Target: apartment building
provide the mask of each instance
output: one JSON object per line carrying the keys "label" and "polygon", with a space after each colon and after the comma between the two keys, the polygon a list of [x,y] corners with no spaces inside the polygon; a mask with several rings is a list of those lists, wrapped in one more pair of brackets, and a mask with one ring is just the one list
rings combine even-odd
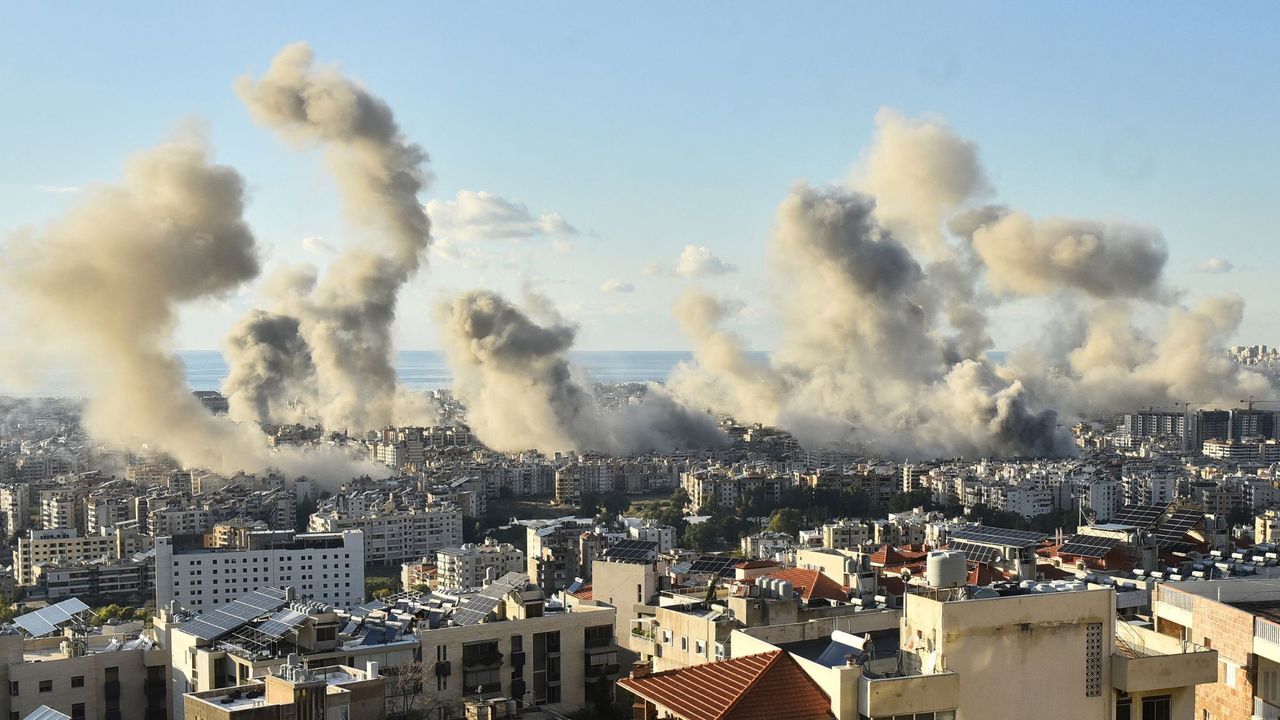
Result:
{"label": "apartment building", "polygon": [[13,553],[14,578],[17,585],[34,585],[36,581],[36,565],[52,563],[63,565],[81,563],[104,558],[119,559],[116,536],[83,536],[74,528],[53,529],[29,530],[27,535],[19,538],[17,548]]}
{"label": "apartment building", "polygon": [[[240,598],[234,614],[223,617],[216,611],[191,619],[162,612],[156,623],[171,638],[174,682],[181,692],[200,693],[241,686],[274,673],[294,655],[298,665],[312,670],[336,665],[363,666],[375,661],[392,679],[402,672],[419,672],[424,694],[445,706],[456,709],[464,698],[515,698],[562,713],[574,713],[595,702],[612,700],[612,684],[619,671],[617,648],[613,643],[614,609],[588,606],[568,612],[562,606],[547,603],[544,594],[521,574],[511,574],[500,579],[481,592],[459,597],[404,594],[389,606],[349,612],[291,601],[285,591],[266,587]],[[174,709],[174,720],[184,720],[181,707]]]}
{"label": "apartment building", "polygon": [[483,544],[468,543],[456,548],[446,548],[436,552],[437,583],[440,588],[479,588],[510,572],[523,572],[527,566],[524,552],[509,543],[499,543],[488,537]]}
{"label": "apartment building", "polygon": [[1226,720],[1236,718],[1259,718],[1266,720],[1280,719],[1280,581],[1273,579],[1236,579],[1199,582],[1162,582],[1153,592],[1152,609],[1157,631],[1174,643],[1185,642],[1214,647],[1219,656],[1215,671],[1216,683],[1197,687],[1195,701],[1196,720]]}
{"label": "apartment building", "polygon": [[594,521],[590,519],[566,517],[552,520],[526,521],[526,553],[527,573],[535,584],[539,585],[548,595],[567,587],[579,576],[583,576],[584,563],[582,535],[594,531]]}
{"label": "apartment building", "polygon": [[7,538],[22,533],[29,527],[30,486],[26,484],[7,484],[0,487],[0,528]]}
{"label": "apartment building", "polygon": [[318,512],[311,515],[309,529],[312,533],[332,533],[358,529],[364,531],[364,559],[366,563],[388,565],[432,555],[440,549],[460,546],[462,542],[462,512],[454,505],[439,504],[416,508],[354,514],[335,510]]}
{"label": "apartment building", "polygon": [[386,716],[387,679],[379,674],[377,663],[372,663],[364,670],[342,665],[311,669],[298,665],[284,665],[259,680],[233,687],[185,694],[183,698],[184,717],[189,720],[309,720],[313,712],[315,720],[323,718],[352,718],[360,720],[383,720]]}
{"label": "apartment building", "polygon": [[273,532],[249,534],[249,546],[239,548],[208,548],[202,536],[176,536],[156,538],[155,566],[156,607],[164,607],[171,603],[198,612],[213,610],[258,587],[267,586],[291,588],[298,598],[326,603],[337,608],[353,607],[364,601],[364,534],[358,530],[346,530],[341,532],[297,534]]}
{"label": "apartment building", "polygon": [[8,692],[0,694],[0,717],[24,719],[43,705],[74,719],[141,720],[165,720],[167,716],[166,702],[168,653],[156,635],[138,623],[90,632],[82,625],[73,630],[70,623],[60,623],[58,627],[29,625],[39,636],[23,631],[0,634],[0,682],[7,684]]}
{"label": "apartment building", "polygon": [[[1197,690],[1211,686],[1217,676],[1218,652],[1115,619],[1115,591],[1105,588],[1028,593],[1018,589],[972,588],[967,592],[922,587],[907,596],[901,616],[896,612],[745,627],[730,634],[727,660],[659,672],[656,661],[618,683],[637,697],[634,718],[678,718],[771,716],[810,719],[909,718],[913,720],[1019,720],[1031,716],[1085,720],[1201,720],[1195,706]],[[718,689],[717,693],[679,692],[693,687]],[[891,615],[899,626],[894,630],[879,621]]]}

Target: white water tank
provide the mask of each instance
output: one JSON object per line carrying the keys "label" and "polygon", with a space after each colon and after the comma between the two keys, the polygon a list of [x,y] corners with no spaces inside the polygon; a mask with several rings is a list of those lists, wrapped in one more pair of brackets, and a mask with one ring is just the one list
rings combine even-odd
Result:
{"label": "white water tank", "polygon": [[959,587],[963,586],[967,583],[968,573],[966,557],[962,551],[944,550],[930,552],[926,561],[926,581],[929,586],[936,588]]}
{"label": "white water tank", "polygon": [[792,582],[786,581],[780,581],[777,586],[778,597],[785,600],[792,599],[794,594]]}

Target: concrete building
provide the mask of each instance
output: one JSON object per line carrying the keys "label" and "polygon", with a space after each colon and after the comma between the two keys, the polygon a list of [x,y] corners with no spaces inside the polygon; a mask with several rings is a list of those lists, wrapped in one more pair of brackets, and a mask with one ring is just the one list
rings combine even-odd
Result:
{"label": "concrete building", "polygon": [[188,536],[162,537],[156,539],[156,606],[164,607],[173,602],[181,607],[200,612],[212,610],[258,587],[268,586],[292,588],[299,599],[322,602],[337,608],[353,607],[364,601],[364,534],[357,529],[337,533],[281,534],[273,532],[250,534],[250,546],[242,548],[206,548],[202,537]]}
{"label": "concrete building", "polygon": [[1154,592],[1152,606],[1156,629],[1172,642],[1187,642],[1214,647],[1219,656],[1215,676],[1219,682],[1196,687],[1196,718],[1204,720],[1226,720],[1230,718],[1260,718],[1267,720],[1280,717],[1280,581],[1272,579],[1161,583]]}
{"label": "concrete building", "polygon": [[1228,439],[1226,440],[1208,440],[1203,443],[1202,452],[1206,457],[1218,460],[1245,463],[1269,463],[1280,462],[1280,442],[1273,439],[1259,440],[1246,440]]}
{"label": "concrete building", "polygon": [[[1085,720],[1201,720],[1195,709],[1196,691],[1215,682],[1219,652],[1116,620],[1114,589],[1102,588],[1014,594],[1018,589],[971,588],[965,593],[921,588],[906,597],[904,610],[746,627],[731,633],[729,662],[768,664],[794,662],[804,675],[789,672],[785,681],[731,682],[741,671],[723,673],[725,683],[714,680],[726,665],[718,662],[656,673],[657,663],[619,682],[644,701],[636,704],[634,718],[702,718],[700,708],[721,702],[725,708],[714,716],[732,720],[769,707],[778,717],[856,719],[901,718],[943,720],[1019,720],[1031,716]],[[697,687],[717,687],[728,692],[686,694],[682,699],[644,678],[704,678]]]}
{"label": "concrete building", "polygon": [[541,587],[545,593],[551,594],[568,586],[581,574],[583,562],[581,537],[583,533],[590,533],[595,527],[592,519],[567,517],[551,520],[526,521],[526,551],[527,573],[533,582]]}
{"label": "concrete building", "polygon": [[98,536],[85,537],[73,528],[30,530],[26,536],[19,538],[17,549],[13,552],[14,578],[17,585],[34,585],[36,581],[35,566],[44,563],[67,565],[102,559],[118,559],[117,538]]}
{"label": "concrete building", "polygon": [[391,565],[432,555],[440,549],[460,546],[463,542],[461,510],[455,506],[442,504],[408,509],[395,509],[362,513],[347,513],[336,511],[317,512],[310,516],[309,531],[315,533],[332,533],[358,529],[364,532],[364,560],[370,564]]}
{"label": "concrete building", "polygon": [[168,715],[166,705],[168,653],[154,635],[137,624],[88,632],[65,630],[65,634],[52,633],[41,637],[32,637],[25,633],[0,634],[0,682],[6,683],[9,692],[0,694],[0,717],[23,719],[42,705],[76,719],[105,718],[124,720],[165,720]]}
{"label": "concrete building", "polygon": [[440,550],[436,552],[437,583],[440,588],[480,588],[510,572],[523,572],[526,568],[526,559],[523,551],[508,543],[499,543],[488,537],[483,544],[464,544],[460,547]]}
{"label": "concrete building", "polygon": [[[450,718],[465,698],[515,698],[528,705],[545,705],[558,713],[569,713],[612,700],[612,685],[619,672],[617,646],[613,643],[614,609],[602,607],[579,607],[570,612],[558,604],[547,603],[544,594],[521,573],[505,576],[481,593],[467,595],[460,604],[457,596],[403,594],[386,607],[347,612],[319,605],[291,602],[285,591],[267,587],[240,599],[252,619],[245,621],[207,613],[194,621],[162,612],[156,623],[171,638],[174,682],[180,692],[201,693],[242,686],[265,677],[287,663],[313,670],[336,665],[363,666],[375,661],[395,685],[403,672],[421,684],[423,694],[447,709]],[[181,707],[173,709],[175,720],[183,720]],[[282,633],[271,628],[284,626],[290,629]]]}
{"label": "concrete building", "polygon": [[1280,510],[1268,509],[1255,517],[1255,532],[1254,541],[1259,544],[1280,542]]}
{"label": "concrete building", "polygon": [[335,719],[384,720],[387,709],[387,680],[379,674],[377,664],[373,663],[364,670],[338,665],[309,669],[300,665],[284,665],[260,680],[233,687],[185,694],[183,698],[185,720],[326,720]]}
{"label": "concrete building", "polygon": [[826,548],[841,549],[846,549],[868,544],[873,541],[874,534],[870,525],[859,519],[842,519],[835,522],[825,524],[820,528],[822,535],[822,546]]}

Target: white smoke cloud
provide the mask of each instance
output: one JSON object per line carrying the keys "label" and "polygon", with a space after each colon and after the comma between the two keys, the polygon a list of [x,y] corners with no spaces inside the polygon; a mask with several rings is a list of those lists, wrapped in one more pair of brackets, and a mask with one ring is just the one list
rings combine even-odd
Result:
{"label": "white smoke cloud", "polygon": [[737,267],[721,259],[705,246],[685,245],[675,267],[675,273],[680,276],[691,277],[710,277],[728,274],[736,271]]}
{"label": "white smoke cloud", "polygon": [[436,232],[444,241],[467,242],[490,240],[519,240],[545,236],[555,236],[563,242],[563,236],[577,235],[577,230],[559,214],[551,212],[534,215],[526,205],[486,191],[460,190],[454,198],[445,200],[433,199],[426,204],[426,212],[434,223]]}
{"label": "white smoke cloud", "polygon": [[1234,264],[1222,257],[1210,257],[1196,264],[1194,268],[1196,272],[1208,274],[1222,274],[1230,272],[1234,269]]}
{"label": "white smoke cloud", "polygon": [[600,291],[604,293],[632,293],[635,289],[634,283],[626,282],[611,278],[605,282],[600,287]]}
{"label": "white smoke cloud", "polygon": [[76,186],[41,185],[40,185],[35,188],[38,192],[53,194],[71,194],[81,192],[83,188]]}
{"label": "white smoke cloud", "polygon": [[330,256],[338,254],[336,248],[323,237],[313,235],[304,237],[301,242],[303,248],[317,255],[326,256]]}

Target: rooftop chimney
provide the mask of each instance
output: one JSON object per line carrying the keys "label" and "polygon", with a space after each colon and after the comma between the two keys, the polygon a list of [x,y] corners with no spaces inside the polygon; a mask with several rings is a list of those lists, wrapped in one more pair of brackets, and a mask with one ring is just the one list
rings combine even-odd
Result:
{"label": "rooftop chimney", "polygon": [[646,677],[651,673],[651,664],[647,661],[636,661],[632,666],[630,674],[630,679],[638,679]]}

